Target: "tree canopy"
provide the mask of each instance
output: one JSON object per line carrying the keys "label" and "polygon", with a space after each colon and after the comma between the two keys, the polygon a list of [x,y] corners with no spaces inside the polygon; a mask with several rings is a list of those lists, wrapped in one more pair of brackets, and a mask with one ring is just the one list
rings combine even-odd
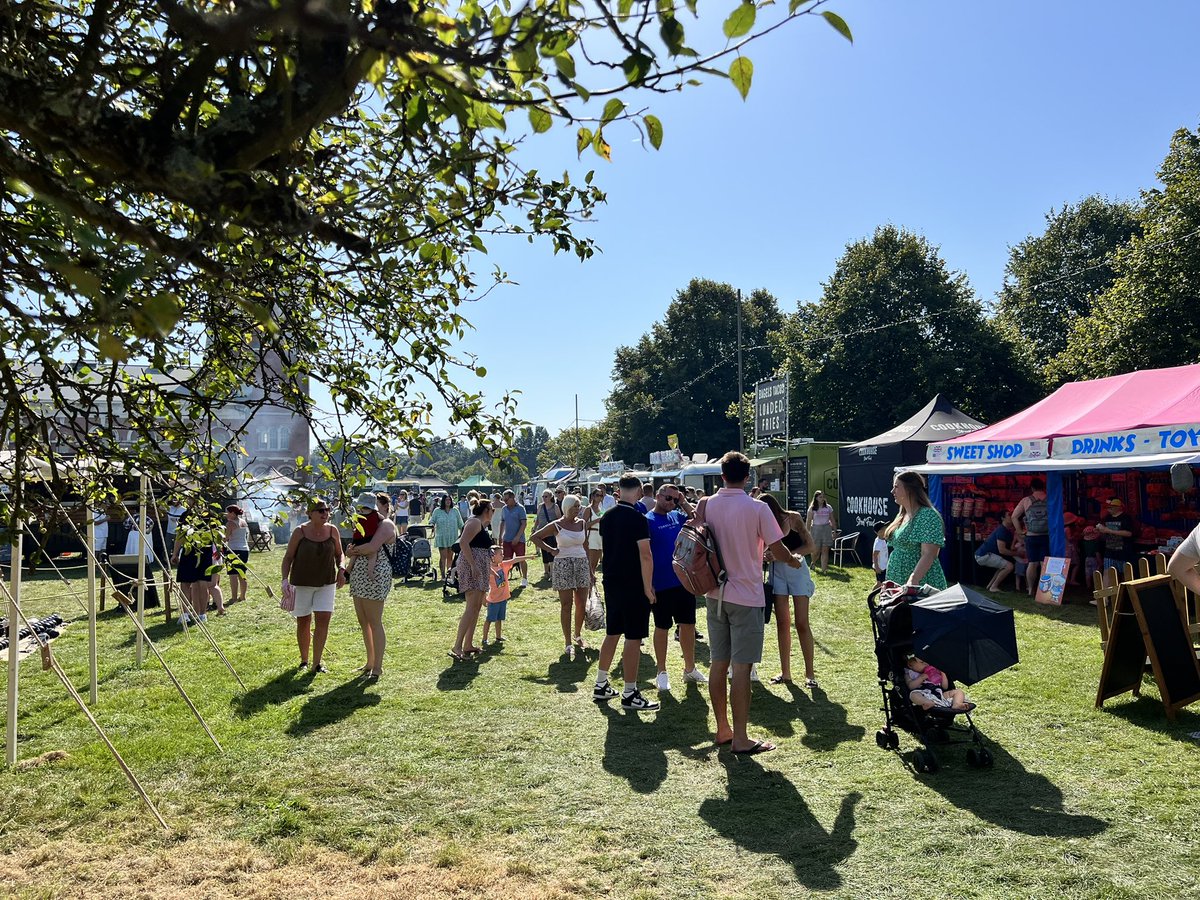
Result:
{"label": "tree canopy", "polygon": [[848,245],[817,302],[802,304],[773,339],[791,376],[792,433],[824,439],[858,439],[875,433],[913,414],[938,391],[948,394],[963,411],[989,422],[1028,403],[1029,379],[1018,367],[1011,346],[987,319],[964,274],[951,271],[936,249],[921,235],[890,225],[878,228],[872,237]]}
{"label": "tree canopy", "polygon": [[[645,462],[653,451],[667,449],[667,434],[678,434],[680,449],[685,453],[705,452],[718,455],[739,445],[738,423],[727,417],[728,406],[737,399],[737,291],[729,285],[695,278],[673,298],[663,318],[633,346],[617,348],[613,371],[613,389],[607,400],[608,422],[612,432],[614,457]],[[742,299],[743,380],[747,387],[773,373],[775,364],[766,338],[783,320],[774,296],[760,289]]]}
{"label": "tree canopy", "polygon": [[1101,377],[1135,370],[1200,363],[1200,200],[1200,130],[1180,129],[1172,137],[1170,148],[1157,174],[1162,187],[1142,192],[1141,230],[1116,255],[1113,265],[1114,281],[1096,301],[1090,313],[1075,320],[1064,351],[1053,363],[1053,374],[1060,380]]}
{"label": "tree canopy", "polygon": [[996,323],[1012,335],[1024,359],[1034,372],[1042,372],[1049,362],[1065,350],[1072,325],[1079,317],[1091,314],[1097,300],[1114,281],[1112,262],[1117,250],[1142,231],[1136,204],[1114,201],[1093,195],[1073,205],[1068,204],[1047,214],[1045,232],[1029,236],[1012,248],[996,310]]}
{"label": "tree canopy", "polygon": [[[716,45],[693,50],[686,30],[698,7],[632,0],[445,3],[440,0],[253,0],[225,5],[199,0],[32,0],[6,6],[0,25],[0,250],[5,284],[0,299],[0,375],[8,396],[0,430],[21,451],[48,454],[55,448],[162,469],[183,464],[201,475],[219,469],[240,446],[245,429],[217,412],[243,397],[245,384],[268,383],[261,401],[290,409],[334,438],[327,459],[357,445],[418,446],[432,438],[427,417],[434,403],[448,408],[455,433],[496,453],[506,449],[514,403],[457,386],[463,373],[486,371],[453,348],[468,326],[460,304],[483,295],[501,279],[474,271],[490,234],[520,234],[587,259],[593,243],[576,229],[604,199],[590,172],[576,178],[524,169],[514,152],[522,139],[564,122],[577,129],[577,147],[608,160],[613,128],[634,127],[653,148],[664,140],[664,125],[648,111],[625,103],[631,95],[679,90],[701,73],[726,77],[744,97],[754,72],[746,50],[751,41],[800,16],[818,15],[848,38],[845,23],[819,0],[778,6],[733,1]],[[325,387],[336,408],[317,411],[307,396],[310,384]],[[113,437],[113,417],[121,417],[133,444]],[[141,361],[168,378],[125,369],[126,361]]]}

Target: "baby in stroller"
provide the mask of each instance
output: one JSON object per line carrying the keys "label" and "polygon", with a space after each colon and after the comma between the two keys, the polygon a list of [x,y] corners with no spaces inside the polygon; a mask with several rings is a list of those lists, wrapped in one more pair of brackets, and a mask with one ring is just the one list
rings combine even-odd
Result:
{"label": "baby in stroller", "polygon": [[954,712],[969,712],[975,708],[976,704],[968,700],[964,692],[959,688],[949,689],[949,680],[946,674],[910,652],[906,658],[904,673],[910,701],[924,710],[948,709]]}

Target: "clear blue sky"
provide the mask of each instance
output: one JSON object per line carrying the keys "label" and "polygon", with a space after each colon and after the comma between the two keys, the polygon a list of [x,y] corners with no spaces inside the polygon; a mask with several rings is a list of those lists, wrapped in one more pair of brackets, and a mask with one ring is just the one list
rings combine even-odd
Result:
{"label": "clear blue sky", "polygon": [[[557,128],[522,149],[521,162],[551,172],[593,169],[609,201],[586,231],[604,250],[587,264],[520,241],[495,244],[480,270],[499,263],[520,286],[506,286],[466,311],[478,330],[464,343],[489,369],[483,388],[490,396],[519,388],[522,416],[555,432],[573,421],[576,391],[582,420],[602,417],[615,347],[634,342],[660,318],[673,297],[693,276],[725,281],[745,290],[766,287],[788,312],[800,301],[815,299],[846,244],[889,222],[919,231],[940,248],[950,267],[966,273],[977,295],[989,301],[1001,284],[1009,246],[1042,229],[1046,211],[1093,193],[1125,199],[1152,185],[1174,129],[1200,125],[1199,3],[1183,0],[1145,4],[1105,2],[900,2],[896,0],[849,0],[829,5],[848,21],[856,38],[852,46],[819,19],[794,23],[748,50],[757,70],[746,103],[727,81],[715,79],[678,96],[645,98],[666,128],[662,151],[642,151],[631,129],[612,132],[613,162],[605,163],[589,151],[577,162],[573,130]],[[721,4],[707,20],[713,28],[731,4]]]}

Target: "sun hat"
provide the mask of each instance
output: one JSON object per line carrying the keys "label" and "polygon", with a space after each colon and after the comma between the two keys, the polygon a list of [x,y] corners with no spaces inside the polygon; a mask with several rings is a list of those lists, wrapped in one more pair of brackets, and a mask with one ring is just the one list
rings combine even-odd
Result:
{"label": "sun hat", "polygon": [[365,508],[371,510],[376,509],[377,499],[374,493],[370,492],[363,492],[358,497],[355,503],[356,508]]}

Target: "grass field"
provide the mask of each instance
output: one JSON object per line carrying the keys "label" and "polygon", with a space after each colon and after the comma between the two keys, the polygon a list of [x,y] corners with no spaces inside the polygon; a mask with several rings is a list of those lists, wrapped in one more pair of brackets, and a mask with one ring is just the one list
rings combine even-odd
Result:
{"label": "grass field", "polygon": [[[1200,714],[1185,710],[1169,725],[1150,680],[1140,700],[1128,697],[1093,708],[1101,652],[1091,607],[1038,608],[1013,594],[1022,663],[971,689],[996,762],[992,771],[976,771],[947,749],[937,775],[916,775],[906,757],[916,742],[902,734],[901,755],[877,749],[873,736],[881,721],[865,596],[869,573],[831,571],[812,602],[820,689],[754,686],[752,729],[779,742],[779,752],[744,759],[714,748],[706,691],[683,685],[677,649],[671,659],[674,688],[657,714],[627,714],[589,701],[597,657],[562,660],[556,596],[539,584],[519,592],[510,604],[505,644],[476,663],[453,663],[446,655],[461,606],[431,585],[396,590],[385,612],[389,641],[384,677],[370,686],[354,678],[363,649],[349,599],[340,593],[323,676],[299,673],[291,623],[253,584],[250,600],[210,627],[248,687],[244,695],[200,637],[151,617],[149,630],[225,748],[217,754],[155,661],[135,669],[131,624],[112,608],[102,616],[99,718],[172,827],[166,834],[154,824],[57,680],[31,659],[22,664],[20,754],[25,761],[59,749],[68,756],[0,775],[0,887],[19,896],[556,897],[794,897],[810,891],[849,897],[1199,897],[1200,835],[1194,804],[1200,782]],[[83,616],[52,577],[26,581],[27,613]],[[86,619],[55,641],[55,653],[86,697]],[[255,571],[276,585],[281,550],[254,556]],[[777,653],[769,633],[762,676],[777,672]],[[653,678],[653,662],[644,656],[643,679]]]}

